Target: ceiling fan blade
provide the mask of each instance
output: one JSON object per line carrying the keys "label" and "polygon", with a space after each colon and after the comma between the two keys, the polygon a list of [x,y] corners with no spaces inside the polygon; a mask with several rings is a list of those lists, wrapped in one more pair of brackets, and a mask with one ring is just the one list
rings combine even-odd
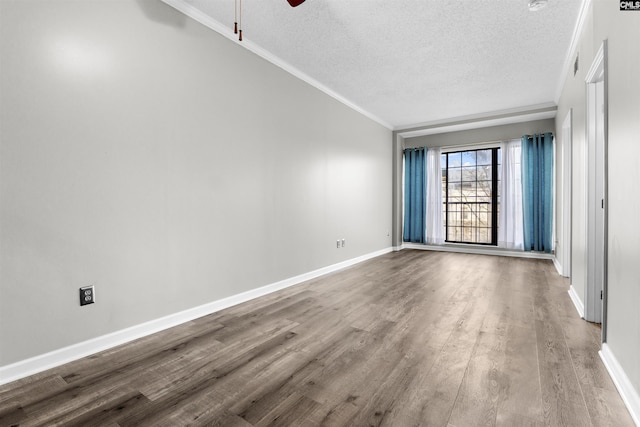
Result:
{"label": "ceiling fan blade", "polygon": [[287,0],[289,4],[293,7],[295,7],[303,3],[306,0]]}

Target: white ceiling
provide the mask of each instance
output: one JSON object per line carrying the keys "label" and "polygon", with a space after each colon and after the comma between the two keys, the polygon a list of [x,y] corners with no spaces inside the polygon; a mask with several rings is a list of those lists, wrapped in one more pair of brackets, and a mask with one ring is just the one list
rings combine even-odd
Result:
{"label": "white ceiling", "polygon": [[[568,57],[583,0],[549,0],[547,7],[536,12],[529,11],[526,0],[309,0],[294,9],[285,0],[243,0],[243,44],[392,129],[405,129],[425,124],[451,122],[470,117],[493,116],[511,111],[525,111],[556,104],[562,77],[572,62]],[[234,0],[163,0],[229,37],[233,37]]]}

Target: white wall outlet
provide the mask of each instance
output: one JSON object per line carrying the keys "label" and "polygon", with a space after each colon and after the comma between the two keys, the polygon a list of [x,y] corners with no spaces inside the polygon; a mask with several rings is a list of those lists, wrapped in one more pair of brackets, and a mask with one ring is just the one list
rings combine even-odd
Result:
{"label": "white wall outlet", "polygon": [[342,239],[341,242],[341,246],[344,247],[345,247],[346,240],[344,239]]}
{"label": "white wall outlet", "polygon": [[337,240],[336,245],[337,248],[340,248],[340,240]]}

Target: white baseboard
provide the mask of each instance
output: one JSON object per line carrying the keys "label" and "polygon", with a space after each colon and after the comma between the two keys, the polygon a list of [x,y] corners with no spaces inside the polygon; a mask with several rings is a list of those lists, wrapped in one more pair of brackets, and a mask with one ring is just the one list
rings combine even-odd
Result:
{"label": "white baseboard", "polygon": [[584,318],[584,305],[582,301],[580,299],[573,286],[570,286],[569,290],[568,291],[569,296],[581,318]]}
{"label": "white baseboard", "polygon": [[599,354],[614,383],[626,406],[629,411],[632,418],[636,425],[640,427],[640,396],[638,392],[634,387],[623,369],[612,352],[610,347],[605,342]]}
{"label": "white baseboard", "polygon": [[563,274],[563,268],[555,256],[553,258],[553,262],[556,269],[559,275],[565,277]]}
{"label": "white baseboard", "polygon": [[545,253],[512,250],[495,247],[490,247],[482,245],[462,244],[454,244],[434,245],[410,243],[404,243],[401,249],[411,249],[437,251],[462,253],[501,256],[525,258],[544,259],[554,260],[554,255]]}
{"label": "white baseboard", "polygon": [[163,317],[95,338],[11,364],[0,367],[0,385],[5,384],[90,355],[178,325],[221,310],[277,291],[359,263],[393,251],[392,247],[374,252],[267,285]]}

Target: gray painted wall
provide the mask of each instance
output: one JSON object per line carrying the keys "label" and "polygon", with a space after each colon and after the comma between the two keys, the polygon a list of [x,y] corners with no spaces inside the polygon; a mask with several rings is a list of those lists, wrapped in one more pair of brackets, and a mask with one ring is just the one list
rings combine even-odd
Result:
{"label": "gray painted wall", "polygon": [[555,118],[503,125],[487,127],[468,130],[442,133],[410,138],[405,138],[404,142],[405,148],[420,147],[439,147],[470,144],[487,142],[504,141],[519,138],[527,134],[543,133],[546,132],[555,132]]}
{"label": "gray painted wall", "polygon": [[[1,93],[0,176],[0,367],[8,364],[391,246],[392,151],[390,131],[214,32],[198,24],[159,1],[4,1],[0,2]],[[94,283],[98,303],[80,308],[78,301],[78,287]],[[336,238],[347,238],[347,247],[339,250],[334,246]]]}
{"label": "gray painted wall", "polygon": [[573,109],[572,116],[572,225],[571,268],[571,284],[580,300],[585,303],[586,272],[587,226],[586,207],[587,183],[586,176],[587,148],[585,134],[586,119],[585,78],[599,45],[594,48],[593,33],[593,15],[591,11],[586,17],[577,52],[579,56],[579,69],[574,77],[572,68],[567,76],[559,102],[556,126],[556,133],[562,136],[562,124],[570,109]]}
{"label": "gray painted wall", "polygon": [[[591,4],[586,23],[579,40],[580,70],[576,76],[571,72],[567,77],[558,106],[558,118],[564,118],[569,110],[573,107],[573,208],[572,283],[580,297],[584,299],[584,261],[586,246],[584,239],[585,220],[582,207],[586,204],[585,169],[586,144],[585,137],[585,76],[603,40],[608,39],[609,104],[608,129],[608,214],[608,306],[607,343],[632,383],[636,391],[640,391],[640,313],[637,306],[640,299],[640,264],[638,260],[640,252],[640,229],[637,225],[640,206],[640,193],[637,186],[640,181],[640,145],[637,140],[640,133],[640,86],[636,78],[640,73],[640,59],[637,43],[631,42],[640,39],[640,28],[637,12],[620,12],[618,2],[595,0]],[[557,131],[561,132],[562,120],[557,121]]]}

